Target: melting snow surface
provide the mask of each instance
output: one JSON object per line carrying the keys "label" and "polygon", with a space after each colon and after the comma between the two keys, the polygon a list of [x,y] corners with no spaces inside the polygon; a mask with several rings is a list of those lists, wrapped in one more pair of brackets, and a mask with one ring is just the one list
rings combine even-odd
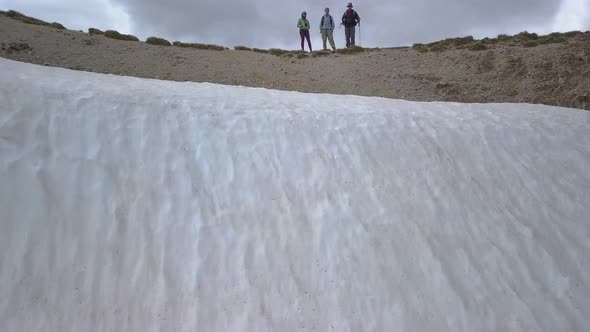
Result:
{"label": "melting snow surface", "polygon": [[1,60],[0,67],[0,320],[3,331],[521,331],[587,331],[590,324],[590,112],[524,104],[490,104],[418,103],[377,98],[308,94],[205,84],[168,82],[77,72]]}

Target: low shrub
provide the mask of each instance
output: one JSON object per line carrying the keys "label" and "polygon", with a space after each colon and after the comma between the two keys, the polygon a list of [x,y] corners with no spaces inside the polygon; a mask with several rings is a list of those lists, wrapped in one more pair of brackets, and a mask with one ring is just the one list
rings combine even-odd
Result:
{"label": "low shrub", "polygon": [[55,22],[54,22],[49,25],[50,26],[56,29],[65,30],[66,28],[62,24]]}
{"label": "low shrub", "polygon": [[67,29],[61,24],[56,22],[50,23],[44,21],[39,19],[28,16],[25,15],[19,12],[12,10],[7,11],[9,12],[5,12],[5,15],[9,17],[27,24],[38,25],[50,27],[63,30],[63,29]]}
{"label": "low shrub", "polygon": [[422,54],[427,53],[429,52],[429,48],[425,46],[415,49],[420,53]]}
{"label": "low shrub", "polygon": [[535,40],[539,38],[539,36],[535,33],[530,33],[526,31],[523,31],[516,35],[516,39],[517,38],[524,41],[533,40]]}
{"label": "low shrub", "polygon": [[126,34],[122,34],[117,31],[113,30],[108,30],[104,32],[105,37],[113,39],[128,41],[139,41],[139,40],[136,36]]}
{"label": "low shrub", "polygon": [[234,48],[235,50],[244,51],[252,51],[252,49],[244,46],[235,46]]}
{"label": "low shrub", "polygon": [[173,46],[177,47],[186,48],[203,49],[207,49],[207,48],[206,44],[192,43],[184,43],[179,41],[175,41],[174,43],[173,41]]}
{"label": "low shrub", "polygon": [[269,50],[256,48],[253,48],[252,51],[260,53],[269,53]]}
{"label": "low shrub", "polygon": [[429,45],[429,50],[433,52],[441,52],[447,50],[447,46],[441,43],[432,43],[430,44]]}
{"label": "low shrub", "polygon": [[327,56],[331,54],[332,52],[325,50],[321,50],[319,51],[315,51],[311,53],[312,57],[316,57]]}
{"label": "low shrub", "polygon": [[[293,50],[289,51],[285,50],[281,50],[281,51],[285,52],[280,54],[276,53],[275,55],[279,55],[285,57],[290,58],[298,56],[299,54],[303,54],[307,55],[307,52],[300,50]],[[270,54],[270,51],[269,52]]]}
{"label": "low shrub", "polygon": [[474,40],[473,36],[468,36],[464,37],[454,38],[449,38],[435,43],[448,47],[452,46],[454,47],[466,45],[471,43],[475,41]]}
{"label": "low shrub", "polygon": [[211,50],[222,51],[227,49],[225,47],[211,44],[206,44],[208,50]]}
{"label": "low shrub", "polygon": [[33,49],[27,43],[11,42],[8,44],[8,48],[4,48],[5,43],[2,43],[2,50],[6,50],[9,53],[26,51],[30,51]]}
{"label": "low shrub", "polygon": [[364,48],[354,45],[356,46],[352,46],[349,48],[345,48],[339,49],[338,48],[337,53],[344,54],[351,54],[364,52],[365,50]]}
{"label": "low shrub", "polygon": [[411,47],[414,49],[418,52],[421,53],[426,53],[430,50],[429,49],[426,45],[419,43],[415,44]]}
{"label": "low shrub", "polygon": [[561,43],[567,42],[567,39],[564,37],[559,33],[553,33],[548,35],[540,37],[538,40],[538,43],[544,45],[544,44]]}
{"label": "low shrub", "polygon": [[580,31],[568,31],[570,32],[563,33],[563,36],[567,38],[570,38],[575,37],[581,34],[584,34]]}
{"label": "low shrub", "polygon": [[511,41],[514,37],[505,34],[501,34],[497,36],[497,40],[501,42],[506,42]]}
{"label": "low shrub", "polygon": [[150,37],[146,39],[146,43],[154,45],[165,46],[172,46],[172,44],[167,40],[162,38],[156,37]]}
{"label": "low shrub", "polygon": [[101,30],[94,28],[89,28],[88,31],[89,34],[102,35],[106,34]]}
{"label": "low shrub", "polygon": [[282,55],[286,53],[287,53],[287,51],[280,49],[275,48],[271,48],[270,50],[269,48],[269,53],[273,55]]}
{"label": "low shrub", "polygon": [[212,50],[221,51],[225,50],[225,48],[221,46],[209,44],[193,43],[185,43],[178,41],[173,42],[173,46],[184,48],[188,48],[206,50]]}
{"label": "low shrub", "polygon": [[490,44],[491,45],[496,44],[500,41],[498,39],[494,38],[492,38],[494,39],[490,38],[487,37],[483,39],[479,42],[486,44]]}
{"label": "low shrub", "polygon": [[455,46],[459,46],[464,45],[471,43],[475,41],[473,36],[465,36],[467,37],[456,38],[452,39],[452,41]]}
{"label": "low shrub", "polygon": [[524,43],[523,46],[528,48],[533,47],[535,47],[539,45],[539,43],[535,41],[528,41]]}

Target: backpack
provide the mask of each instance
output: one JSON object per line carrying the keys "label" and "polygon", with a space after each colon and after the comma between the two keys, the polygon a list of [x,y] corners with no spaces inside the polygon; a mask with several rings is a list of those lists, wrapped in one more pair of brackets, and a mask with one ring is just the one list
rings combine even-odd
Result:
{"label": "backpack", "polygon": [[343,23],[348,26],[356,26],[357,23],[356,20],[358,17],[358,15],[355,10],[352,10],[352,15],[348,15],[348,10],[344,12],[343,19]]}
{"label": "backpack", "polygon": [[[330,18],[332,29],[336,28],[335,27],[334,21],[332,16],[330,14]],[[325,15],[323,16],[322,17],[320,26],[323,27],[324,25],[324,21]]]}

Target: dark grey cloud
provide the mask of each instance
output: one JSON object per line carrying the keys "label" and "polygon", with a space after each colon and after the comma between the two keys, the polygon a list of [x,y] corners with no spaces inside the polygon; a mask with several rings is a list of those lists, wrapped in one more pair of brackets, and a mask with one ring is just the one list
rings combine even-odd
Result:
{"label": "dark grey cloud", "polygon": [[[41,13],[50,20],[62,19],[62,23],[75,22],[76,27],[84,22],[86,26],[94,25],[107,28],[106,24],[115,24],[142,38],[153,35],[175,40],[220,44],[231,47],[237,45],[260,47],[277,47],[295,49],[299,43],[296,23],[301,11],[306,10],[312,25],[312,37],[316,49],[320,46],[318,26],[324,7],[329,7],[338,22],[348,1],[316,0],[285,1],[269,0],[236,0],[198,1],[176,0],[55,0],[50,2],[45,0],[0,0],[0,7],[10,8],[15,7],[32,14]],[[491,36],[501,33],[515,33],[525,30],[545,33],[565,28],[590,29],[588,13],[590,0],[397,0],[360,0],[353,3],[362,18],[361,34],[363,46],[396,46],[436,40],[443,38],[470,35],[478,37]],[[337,46],[343,44],[343,30],[336,30]]]}
{"label": "dark grey cloud", "polygon": [[[182,38],[231,46],[241,44],[264,47],[276,47],[298,48],[298,34],[295,25],[302,10],[307,11],[313,27],[318,25],[324,7],[330,7],[334,16],[340,18],[348,1],[322,1],[312,0],[290,1],[262,0],[255,1],[241,0],[196,1],[176,0],[117,0],[126,10],[132,19],[134,30],[149,34],[162,34],[170,38]],[[552,21],[560,8],[562,0],[402,0],[398,1],[384,0],[361,0],[353,3],[363,19],[361,41],[368,46],[392,46],[472,34],[477,35],[518,32],[524,30],[536,30],[545,26],[551,29]],[[312,34],[317,48],[319,42],[319,33],[313,29]],[[343,31],[336,31],[337,39],[343,40]]]}

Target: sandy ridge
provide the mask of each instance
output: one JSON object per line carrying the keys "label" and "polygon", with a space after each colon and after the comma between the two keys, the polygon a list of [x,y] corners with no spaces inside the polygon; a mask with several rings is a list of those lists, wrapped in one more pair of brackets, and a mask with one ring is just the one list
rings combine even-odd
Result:
{"label": "sandy ridge", "polygon": [[303,59],[278,57],[273,55],[234,50],[216,51],[187,49],[149,45],[145,43],[120,41],[80,32],[25,24],[0,15],[0,57],[38,64],[103,73],[180,81],[208,82],[298,91],[387,97],[419,101],[493,102],[522,102],[571,107],[590,110],[590,32],[562,44],[542,45],[534,48],[510,47],[499,45],[485,51],[455,50],[422,54],[410,48],[377,50],[353,55],[336,55]]}

